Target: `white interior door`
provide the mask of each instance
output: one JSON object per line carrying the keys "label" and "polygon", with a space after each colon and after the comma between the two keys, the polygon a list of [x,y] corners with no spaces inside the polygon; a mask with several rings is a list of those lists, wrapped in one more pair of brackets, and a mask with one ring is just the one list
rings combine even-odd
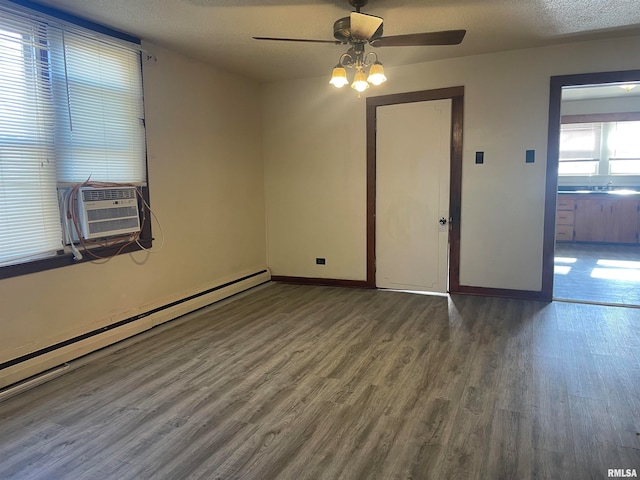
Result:
{"label": "white interior door", "polygon": [[[376,285],[380,288],[403,289],[421,291],[446,292],[448,285],[448,269],[449,195],[451,125],[451,99],[382,106],[377,108],[376,163]],[[441,225],[440,219],[446,219],[446,225]]]}

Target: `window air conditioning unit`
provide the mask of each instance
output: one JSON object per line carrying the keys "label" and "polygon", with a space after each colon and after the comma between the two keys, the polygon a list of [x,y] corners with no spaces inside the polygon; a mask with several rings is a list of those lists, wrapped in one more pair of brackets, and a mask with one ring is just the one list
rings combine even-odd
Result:
{"label": "window air conditioning unit", "polygon": [[130,234],[140,231],[140,223],[136,187],[126,187],[107,187],[103,188],[87,187],[80,188],[77,193],[78,209],[78,222],[83,239],[91,239]]}

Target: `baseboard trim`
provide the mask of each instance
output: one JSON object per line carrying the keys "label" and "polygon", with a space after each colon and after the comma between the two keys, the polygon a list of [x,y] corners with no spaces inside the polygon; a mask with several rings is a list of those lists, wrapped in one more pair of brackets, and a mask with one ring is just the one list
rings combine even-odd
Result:
{"label": "baseboard trim", "polygon": [[[537,291],[490,288],[486,287],[458,286],[457,290],[448,292],[453,295],[459,294],[464,295],[469,295],[495,297],[551,302],[551,298],[546,298],[543,292]],[[275,282],[302,285],[331,286],[338,287],[357,288],[376,289],[366,281],[323,278],[288,276],[272,275],[271,280]]]}
{"label": "baseboard trim", "polygon": [[459,286],[455,291],[450,291],[450,294],[454,295],[458,294],[469,295],[518,299],[551,302],[552,298],[547,298],[542,291],[534,291],[524,290],[506,289],[483,287],[463,286]]}
{"label": "baseboard trim", "polygon": [[57,366],[101,349],[222,300],[269,281],[270,277],[269,271],[265,269],[224,283],[114,323],[18,357],[0,363],[0,389],[32,377]]}
{"label": "baseboard trim", "polygon": [[333,286],[337,287],[358,288],[371,288],[367,281],[323,278],[322,278],[287,276],[282,276],[272,275],[271,280],[275,282],[302,285]]}

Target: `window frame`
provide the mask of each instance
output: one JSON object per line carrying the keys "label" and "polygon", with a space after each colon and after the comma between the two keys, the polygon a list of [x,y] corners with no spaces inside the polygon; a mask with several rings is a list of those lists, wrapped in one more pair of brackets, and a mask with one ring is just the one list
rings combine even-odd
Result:
{"label": "window frame", "polygon": [[[146,220],[141,226],[141,231],[137,242],[130,243],[123,247],[123,242],[107,247],[95,247],[90,250],[98,256],[107,258],[151,248],[153,242],[151,223],[153,216],[149,210],[150,202],[148,166],[148,155],[145,147],[144,169],[146,177],[146,183],[138,187],[142,198],[138,198],[138,204],[141,220],[146,212]],[[34,259],[21,263],[0,266],[0,279],[4,279],[82,263],[96,261],[91,255],[84,255],[82,260],[75,260],[73,253],[68,251],[63,246],[61,237],[61,246],[56,255]],[[32,10],[34,15],[40,14],[104,35],[125,41],[133,44],[140,45],[140,39],[127,34],[56,9],[25,0],[6,0],[6,1]],[[140,67],[142,75],[142,55],[140,55]],[[144,91],[143,89],[142,104],[144,110]],[[142,76],[140,81],[144,86],[144,80]],[[144,140],[146,144],[146,131]]]}

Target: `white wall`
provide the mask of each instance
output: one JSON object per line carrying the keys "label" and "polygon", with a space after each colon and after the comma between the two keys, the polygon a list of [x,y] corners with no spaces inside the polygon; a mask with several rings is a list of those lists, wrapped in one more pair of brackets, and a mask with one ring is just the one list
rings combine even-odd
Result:
{"label": "white wall", "polygon": [[[208,289],[266,268],[264,194],[259,89],[257,83],[216,71],[210,67],[152,45],[145,45],[157,58],[157,62],[144,64],[144,82],[151,205],[161,222],[165,239],[164,248],[157,255],[139,252],[114,258],[106,264],[88,263],[8,279],[0,280],[0,363]],[[48,366],[39,364],[17,372],[0,372],[0,386]],[[154,236],[160,240],[160,229],[154,224]],[[161,241],[155,241],[154,250],[159,247]]]}
{"label": "white wall", "polygon": [[[541,290],[544,197],[550,76],[590,72],[621,70],[639,68],[640,37],[579,43],[446,60],[388,69],[389,81],[380,88],[370,88],[369,96],[463,85],[465,89],[460,281],[463,285],[537,291]],[[274,275],[283,275],[364,280],[366,275],[365,101],[357,99],[351,89],[335,90],[326,77],[267,84],[263,88],[263,116],[268,262]],[[536,150],[535,164],[524,164],[526,149]],[[479,166],[474,163],[476,151],[485,151],[485,163]],[[328,258],[326,267],[316,266],[314,260],[318,255]],[[382,62],[393,53],[393,48],[378,52]]]}

